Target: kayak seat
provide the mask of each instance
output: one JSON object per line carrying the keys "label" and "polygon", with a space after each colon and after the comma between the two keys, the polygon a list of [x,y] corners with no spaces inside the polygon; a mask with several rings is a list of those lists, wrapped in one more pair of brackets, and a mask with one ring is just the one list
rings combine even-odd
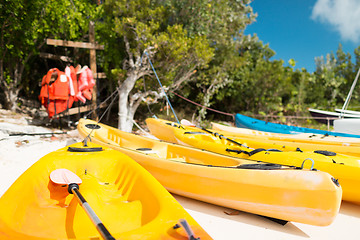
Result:
{"label": "kayak seat", "polygon": [[[83,195],[96,212],[100,214],[99,216],[104,215],[103,219],[111,219],[111,215],[115,221],[106,223],[109,229],[117,229],[118,232],[133,230],[141,227],[142,223],[143,206],[141,201],[138,199],[131,199],[130,196],[134,190],[136,179],[132,176],[136,173],[131,173],[131,169],[123,168],[123,174],[118,174],[117,183],[109,183],[106,187],[98,185],[94,188],[93,184],[89,185],[90,181],[98,182],[93,178],[85,179],[84,185],[80,187]],[[74,201],[75,218],[77,214],[81,219],[74,219],[74,228],[83,229],[83,226],[79,223],[83,218],[87,219],[80,213],[84,210],[76,206],[78,205],[77,201]],[[75,226],[77,223],[80,226]]]}
{"label": "kayak seat", "polygon": [[[71,194],[67,193],[67,188],[53,183],[49,180],[41,181],[37,178],[33,181],[38,181],[39,185],[33,188],[26,190],[28,199],[31,199],[35,203],[30,205],[25,204],[19,207],[13,217],[20,220],[14,222],[9,226],[14,229],[18,229],[20,224],[24,232],[29,238],[34,237],[49,239],[62,239],[75,238],[85,239],[90,235],[97,236],[98,232],[92,225],[88,217],[75,197]],[[92,208],[98,213],[100,218],[106,220],[106,226],[110,229],[115,229],[119,232],[125,232],[134,230],[144,225],[143,218],[145,214],[142,201],[129,198],[132,191],[134,191],[134,180],[130,180],[124,177],[121,182],[124,183],[124,189],[120,189],[111,182],[105,187],[99,183],[97,178],[90,175],[82,175],[83,182],[80,186],[80,191]],[[66,232],[63,231],[64,225],[58,224],[50,224],[54,221],[64,222],[66,226]],[[41,212],[41,216],[34,218],[35,214]],[[108,220],[113,218],[113,222]]]}
{"label": "kayak seat", "polygon": [[331,151],[323,150],[315,150],[314,153],[323,154],[321,155],[330,156],[336,156],[336,153]]}
{"label": "kayak seat", "polygon": [[267,164],[243,164],[236,166],[236,168],[245,169],[263,170],[272,170],[281,169],[282,165],[269,163],[265,163]]}

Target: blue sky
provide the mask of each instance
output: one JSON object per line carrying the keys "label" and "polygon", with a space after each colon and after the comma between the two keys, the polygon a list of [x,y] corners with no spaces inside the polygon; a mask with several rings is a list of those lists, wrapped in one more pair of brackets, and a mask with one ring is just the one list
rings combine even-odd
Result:
{"label": "blue sky", "polygon": [[360,45],[360,0],[258,0],[254,0],[250,5],[258,15],[255,22],[248,26],[245,31],[245,34],[256,34],[264,44],[269,44],[269,47],[277,53],[272,59],[283,59],[287,67],[288,60],[292,58],[297,62],[295,68],[306,68],[308,72],[313,72],[316,67],[314,57],[325,56],[331,52],[336,53],[340,42],[342,44],[344,52],[353,53],[354,49]]}

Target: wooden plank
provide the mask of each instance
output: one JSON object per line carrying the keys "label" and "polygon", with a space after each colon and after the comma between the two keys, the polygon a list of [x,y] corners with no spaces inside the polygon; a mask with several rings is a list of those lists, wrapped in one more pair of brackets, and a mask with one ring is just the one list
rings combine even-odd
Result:
{"label": "wooden plank", "polygon": [[60,60],[66,62],[71,62],[72,64],[73,60],[70,57],[66,56],[61,56],[49,53],[45,53],[41,52],[39,55],[40,57],[50,59],[56,60]]}
{"label": "wooden plank", "polygon": [[[85,105],[87,106],[75,107],[68,109],[68,111],[65,111],[59,114],[53,116],[53,118],[62,117],[69,115],[74,115],[76,114],[85,112],[93,110],[92,105]],[[103,108],[107,106],[108,104],[103,103],[99,105],[98,108]]]}
{"label": "wooden plank", "polygon": [[91,49],[104,50],[104,45],[100,45],[96,43],[81,42],[77,42],[64,40],[51,39],[47,39],[47,43],[48,45],[52,45],[68,47],[83,48],[87,49]]}

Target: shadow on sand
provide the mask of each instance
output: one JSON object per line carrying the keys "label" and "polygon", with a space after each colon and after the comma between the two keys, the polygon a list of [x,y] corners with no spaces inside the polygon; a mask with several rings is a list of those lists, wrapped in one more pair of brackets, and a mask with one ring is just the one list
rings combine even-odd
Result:
{"label": "shadow on sand", "polygon": [[356,217],[360,218],[360,205],[356,204],[350,202],[342,201],[340,209],[339,213],[340,212],[342,214],[354,217]]}
{"label": "shadow on sand", "polygon": [[307,238],[311,237],[296,226],[290,222],[284,225],[278,223],[265,217],[232,209],[211,204],[188,198],[173,194],[176,199],[184,208],[195,211],[203,213],[212,215],[218,217],[251,225],[268,229]]}

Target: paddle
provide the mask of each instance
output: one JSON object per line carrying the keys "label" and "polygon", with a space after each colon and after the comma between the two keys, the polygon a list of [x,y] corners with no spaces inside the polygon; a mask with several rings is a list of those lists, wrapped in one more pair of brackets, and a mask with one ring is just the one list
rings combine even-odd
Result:
{"label": "paddle", "polygon": [[215,137],[219,137],[221,140],[222,138],[226,140],[242,147],[244,147],[249,149],[251,148],[238,142],[232,139],[230,139],[221,134],[217,133],[218,132],[213,132],[203,127],[199,126],[197,126],[189,121],[185,119],[182,119],[181,122],[181,124],[187,126],[200,128],[202,130],[215,136]]}
{"label": "paddle", "polygon": [[53,183],[57,184],[68,185],[68,191],[70,194],[74,194],[77,198],[80,204],[90,218],[93,223],[96,227],[102,237],[106,240],[115,240],[115,239],[109,232],[103,224],[96,214],[82,195],[79,191],[79,186],[82,182],[82,180],[74,173],[69,170],[65,169],[57,169],[53,171],[52,171],[50,175],[50,178]]}

